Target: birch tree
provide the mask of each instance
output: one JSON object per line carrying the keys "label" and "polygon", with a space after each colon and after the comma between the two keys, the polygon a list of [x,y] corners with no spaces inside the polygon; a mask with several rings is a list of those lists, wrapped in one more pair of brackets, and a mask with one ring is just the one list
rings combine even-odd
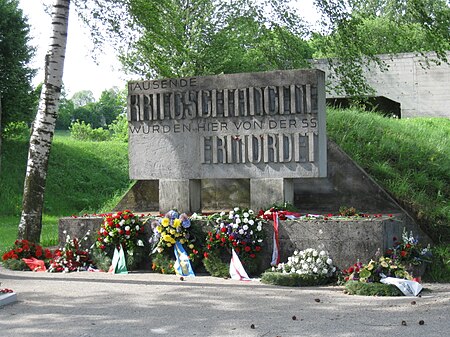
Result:
{"label": "birch tree", "polygon": [[45,61],[45,77],[36,117],[33,124],[29,148],[26,175],[24,185],[22,212],[18,230],[18,238],[36,242],[40,241],[42,225],[42,213],[44,201],[44,195],[50,151],[56,122],[59,99],[61,91],[64,62],[67,39],[70,0],[54,0],[52,15],[52,34],[48,51]]}

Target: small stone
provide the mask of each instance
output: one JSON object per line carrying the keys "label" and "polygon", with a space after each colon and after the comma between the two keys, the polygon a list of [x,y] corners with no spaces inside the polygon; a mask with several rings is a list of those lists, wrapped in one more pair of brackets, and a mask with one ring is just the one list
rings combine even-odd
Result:
{"label": "small stone", "polygon": [[416,301],[412,301],[411,304],[411,305],[415,305],[416,303]]}
{"label": "small stone", "polygon": [[424,320],[420,320],[419,323],[419,325],[424,325]]}
{"label": "small stone", "polygon": [[255,329],[255,325],[253,324],[251,324],[250,328],[253,329]]}
{"label": "small stone", "polygon": [[407,325],[406,321],[403,320],[401,323],[404,327],[405,326]]}
{"label": "small stone", "polygon": [[321,301],[319,300],[321,299],[317,298],[316,297],[315,302],[319,303]]}
{"label": "small stone", "polygon": [[183,276],[181,276],[180,279],[180,281],[184,281],[185,280]]}
{"label": "small stone", "polygon": [[292,316],[292,320],[297,320],[297,318],[294,314],[294,316]]}

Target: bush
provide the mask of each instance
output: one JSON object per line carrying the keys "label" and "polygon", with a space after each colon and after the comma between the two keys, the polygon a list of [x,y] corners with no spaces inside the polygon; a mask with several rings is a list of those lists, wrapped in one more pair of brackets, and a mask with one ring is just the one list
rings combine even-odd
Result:
{"label": "bush", "polygon": [[119,115],[108,127],[112,134],[112,137],[117,140],[125,142],[128,142],[128,121],[126,115]]}
{"label": "bush", "polygon": [[298,273],[283,273],[277,272],[267,271],[261,275],[261,282],[267,284],[283,286],[299,287],[300,286],[317,286],[332,283],[336,281],[336,277],[331,277],[324,275],[296,274]]}
{"label": "bush", "polygon": [[6,141],[6,139],[11,140],[28,140],[30,136],[30,128],[25,122],[21,121],[19,122],[11,122],[7,124],[6,125],[3,131],[3,137]]}
{"label": "bush", "polygon": [[427,271],[424,278],[426,281],[447,283],[450,282],[450,244],[441,244],[443,245],[438,245],[431,248],[432,256],[432,260],[428,267]]}
{"label": "bush", "polygon": [[351,295],[376,296],[403,296],[403,294],[396,286],[389,284],[377,283],[379,282],[373,283],[367,283],[355,281],[350,281],[345,284],[345,288],[344,292]]}
{"label": "bush", "polygon": [[78,140],[89,141],[105,141],[111,139],[111,135],[109,131],[102,128],[93,129],[89,123],[87,124],[83,121],[77,120],[71,124],[69,129],[73,138]]}

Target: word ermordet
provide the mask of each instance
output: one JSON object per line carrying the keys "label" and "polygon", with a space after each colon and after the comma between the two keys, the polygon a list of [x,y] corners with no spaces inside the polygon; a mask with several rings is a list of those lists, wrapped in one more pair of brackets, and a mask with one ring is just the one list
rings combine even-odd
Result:
{"label": "word ermordet", "polygon": [[316,70],[297,70],[254,73],[133,82],[128,83],[128,111],[130,151],[130,177],[135,179],[185,178],[190,179],[212,178],[319,177],[326,175],[325,97],[323,72]]}

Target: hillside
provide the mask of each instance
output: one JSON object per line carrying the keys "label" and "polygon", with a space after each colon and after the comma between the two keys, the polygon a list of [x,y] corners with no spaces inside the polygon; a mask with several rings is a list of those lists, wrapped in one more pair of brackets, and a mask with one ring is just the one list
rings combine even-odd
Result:
{"label": "hillside", "polygon": [[450,119],[439,118],[388,119],[372,113],[367,113],[352,109],[344,110],[329,109],[327,119],[327,130],[329,138],[333,140],[359,164],[406,209],[411,212],[425,231],[435,241],[450,242]]}
{"label": "hillside", "polygon": [[[329,109],[328,114],[327,130],[329,137],[337,143],[403,206],[415,216],[425,231],[437,242],[450,242],[450,119],[420,118],[399,120],[383,118],[375,114],[362,112],[357,110],[339,110]],[[128,167],[127,144],[115,141],[101,142],[75,141],[66,134],[58,133],[55,137],[50,160],[44,211],[45,215],[43,241],[52,242],[56,239],[56,225],[58,217],[78,214],[110,211],[130,185],[128,177]],[[14,241],[21,207],[21,198],[27,158],[27,141],[5,141],[3,145],[0,204],[0,251]]]}

